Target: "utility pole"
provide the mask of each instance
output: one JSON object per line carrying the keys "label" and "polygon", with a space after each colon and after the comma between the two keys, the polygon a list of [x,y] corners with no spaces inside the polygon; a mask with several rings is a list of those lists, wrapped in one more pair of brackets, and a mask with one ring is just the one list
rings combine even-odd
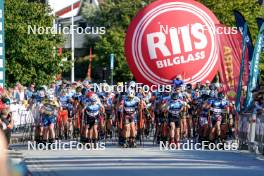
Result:
{"label": "utility pole", "polygon": [[114,62],[114,54],[110,54],[110,63],[111,77],[111,85],[113,85],[113,76]]}
{"label": "utility pole", "polygon": [[75,47],[74,44],[75,46],[74,39],[74,12],[73,14],[74,6],[74,2],[73,0],[71,7],[72,16],[71,21],[71,59],[72,63],[71,72],[71,82],[74,82],[75,78],[74,67],[74,59],[75,61],[74,57],[76,56],[74,56],[75,52],[74,54]]}

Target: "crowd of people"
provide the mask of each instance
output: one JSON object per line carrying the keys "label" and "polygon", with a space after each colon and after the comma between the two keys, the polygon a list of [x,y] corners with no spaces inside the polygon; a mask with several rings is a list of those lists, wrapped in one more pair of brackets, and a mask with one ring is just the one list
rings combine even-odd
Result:
{"label": "crowd of people", "polygon": [[[199,141],[209,141],[215,143],[219,143],[223,142],[227,139],[233,139],[237,137],[237,124],[238,118],[233,101],[229,101],[219,85],[208,81],[204,84],[198,82],[197,85],[185,84],[179,76],[173,82],[171,91],[166,91],[160,92],[141,89],[137,90],[135,81],[129,82],[127,90],[122,92],[114,90],[102,91],[95,90],[91,83],[88,81],[70,83],[66,81],[53,82],[50,86],[40,86],[37,90],[34,83],[27,88],[23,87],[20,83],[16,84],[15,88],[6,90],[1,89],[1,115],[0,126],[9,142],[13,126],[12,115],[10,112],[10,104],[22,104],[33,113],[34,117],[35,135],[36,142],[48,145],[54,143],[56,139],[61,139],[65,140],[74,138],[79,140],[83,143],[88,143],[95,146],[101,140],[117,138],[118,144],[123,147],[136,147],[139,142],[141,145],[145,138],[153,139],[153,143],[159,143],[160,141],[172,143],[178,145],[181,140],[190,139],[195,139]],[[263,98],[257,101],[259,110],[263,111]],[[105,82],[104,86],[108,86]]]}

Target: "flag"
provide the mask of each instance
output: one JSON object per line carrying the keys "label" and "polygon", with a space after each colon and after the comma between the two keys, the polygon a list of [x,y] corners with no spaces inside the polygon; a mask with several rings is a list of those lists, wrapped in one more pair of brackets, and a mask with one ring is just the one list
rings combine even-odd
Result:
{"label": "flag", "polygon": [[[259,31],[261,27],[264,22],[264,19],[259,17],[260,18],[256,18],[256,20],[258,25]],[[259,74],[258,81],[258,85],[259,85],[261,80],[261,76]],[[262,52],[264,52],[264,42],[262,42]]]}
{"label": "flag", "polygon": [[[242,14],[238,11],[234,10],[234,14],[236,22],[237,27],[240,31],[243,36],[244,25],[246,22],[246,21]],[[250,62],[251,60],[253,55],[254,49],[254,48],[251,35],[250,32],[249,28],[247,31],[247,35],[246,37],[247,41],[247,45],[249,57]]]}
{"label": "flag", "polygon": [[[260,30],[261,27],[264,22],[264,19],[262,18],[256,18],[259,30]],[[262,44],[262,50],[264,53],[264,41]]]}
{"label": "flag", "polygon": [[[219,68],[219,75],[220,81],[223,85],[223,90],[226,94],[229,100],[231,100],[235,101],[237,94],[237,88],[239,84],[240,71],[240,67],[242,60],[241,56],[242,50],[242,45],[243,41],[242,36],[238,30],[236,34],[228,33],[230,34],[228,34],[223,31],[223,32],[218,34],[218,36],[220,56],[219,63],[220,61]],[[246,79],[248,78],[249,66],[247,66],[245,70],[245,72],[243,72],[244,76]],[[224,26],[225,25],[218,25],[216,26],[223,29],[226,28],[230,28],[230,32],[232,28]],[[245,58],[245,65],[248,65],[248,57],[248,53],[246,53]],[[243,83],[245,86],[247,82],[245,79]]]}
{"label": "flag", "polygon": [[92,64],[92,47],[90,47],[90,60],[87,73],[88,80],[92,81],[91,80],[91,76]]}
{"label": "flag", "polygon": [[256,18],[259,30],[260,30],[261,27],[264,22],[264,19],[262,18]]}
{"label": "flag", "polygon": [[62,54],[62,48],[60,46],[58,49],[58,56],[61,56]]}
{"label": "flag", "polygon": [[261,52],[262,48],[262,44],[264,39],[264,23],[263,23],[260,29],[255,46],[255,47],[251,63],[251,66],[249,78],[247,87],[247,91],[245,103],[245,109],[248,110],[250,109],[253,103],[253,96],[252,91],[257,88],[257,83],[259,75],[259,65]]}
{"label": "flag", "polygon": [[241,110],[241,95],[242,87],[243,77],[245,61],[246,49],[246,38],[248,27],[246,22],[244,25],[243,37],[242,52],[242,61],[240,67],[239,84],[238,83],[237,94],[235,104],[235,105],[237,112],[240,112]]}

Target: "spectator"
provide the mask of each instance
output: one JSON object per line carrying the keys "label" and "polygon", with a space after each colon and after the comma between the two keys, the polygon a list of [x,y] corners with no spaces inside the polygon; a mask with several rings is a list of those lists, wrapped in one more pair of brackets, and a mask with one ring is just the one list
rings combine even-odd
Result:
{"label": "spectator", "polygon": [[12,94],[13,97],[16,103],[21,103],[25,98],[25,92],[26,94],[25,90],[26,88],[24,87],[18,82],[14,88],[14,90]]}
{"label": "spectator", "polygon": [[49,93],[55,96],[56,96],[56,83],[53,81],[50,86],[48,90]]}
{"label": "spectator", "polygon": [[13,88],[8,88],[6,91],[7,96],[11,99],[12,99],[12,96]]}
{"label": "spectator", "polygon": [[60,94],[62,83],[62,81],[60,80],[58,81],[57,82],[55,88],[55,95],[57,96],[61,95]]}
{"label": "spectator", "polygon": [[2,110],[0,116],[0,127],[3,131],[5,135],[8,146],[9,145],[11,137],[11,133],[13,129],[14,123],[13,119],[12,118],[11,111],[10,113],[9,108],[5,108],[7,109]]}
{"label": "spectator", "polygon": [[254,107],[253,114],[262,114],[264,112],[264,108],[263,99],[261,98],[262,99],[258,99],[260,98],[256,99],[254,103]]}
{"label": "spectator", "polygon": [[19,103],[20,99],[20,94],[19,89],[20,89],[18,84],[16,84],[16,85],[12,91],[12,95],[13,99],[14,102]]}
{"label": "spectator", "polygon": [[19,101],[20,105],[26,98],[26,90],[27,88],[23,86],[21,86],[19,90],[19,99],[20,97]]}
{"label": "spectator", "polygon": [[28,100],[29,100],[34,96],[35,92],[35,84],[33,83],[31,84],[30,85],[28,89],[27,88],[25,95],[26,95],[25,99]]}

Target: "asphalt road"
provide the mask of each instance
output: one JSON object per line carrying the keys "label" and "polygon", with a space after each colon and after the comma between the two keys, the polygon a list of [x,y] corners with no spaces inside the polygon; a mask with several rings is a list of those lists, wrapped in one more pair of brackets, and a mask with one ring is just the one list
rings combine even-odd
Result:
{"label": "asphalt road", "polygon": [[264,158],[244,152],[238,151],[199,151],[195,150],[189,151],[161,151],[159,147],[154,147],[151,145],[130,149],[120,148],[114,145],[110,146],[106,146],[106,150],[95,150],[91,151],[74,149],[69,151],[59,150],[54,151],[38,150],[29,150],[24,146],[15,146],[14,148],[23,154],[26,162],[33,175],[40,176],[80,176],[85,175],[103,176],[107,175],[112,176],[125,176],[161,176],[165,175],[190,176],[222,176],[226,175],[235,176],[264,176]]}

